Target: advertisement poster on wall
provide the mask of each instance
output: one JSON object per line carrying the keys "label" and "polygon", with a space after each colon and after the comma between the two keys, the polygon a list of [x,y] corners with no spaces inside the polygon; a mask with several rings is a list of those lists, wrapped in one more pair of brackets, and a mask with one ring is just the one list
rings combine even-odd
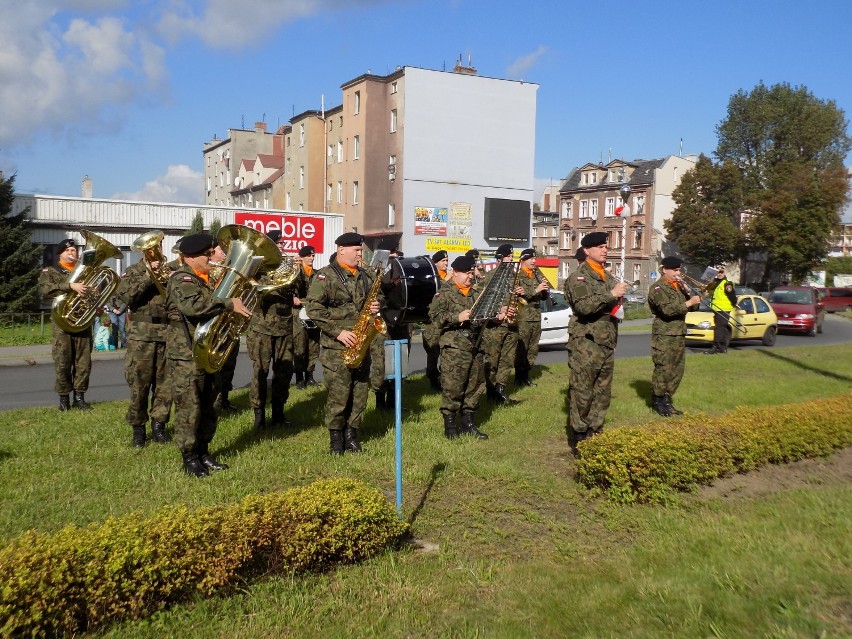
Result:
{"label": "advertisement poster on wall", "polygon": [[415,222],[414,235],[425,235],[446,236],[448,223],[448,209],[445,207],[415,207]]}
{"label": "advertisement poster on wall", "polygon": [[461,202],[454,202],[450,204],[449,221],[449,229],[448,233],[450,237],[459,238],[471,239],[472,231],[472,207],[471,203]]}

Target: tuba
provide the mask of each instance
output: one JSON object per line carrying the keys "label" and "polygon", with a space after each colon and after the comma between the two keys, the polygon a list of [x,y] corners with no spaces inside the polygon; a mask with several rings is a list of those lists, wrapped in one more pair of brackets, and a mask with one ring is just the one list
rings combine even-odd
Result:
{"label": "tuba", "polygon": [[358,319],[351,331],[356,335],[357,341],[355,345],[345,348],[342,353],[342,358],[347,367],[351,369],[356,369],[361,366],[374,339],[379,333],[386,334],[388,330],[387,325],[381,315],[371,313],[370,307],[377,298],[382,285],[382,277],[384,270],[384,264],[387,260],[390,251],[384,250],[377,250],[374,255],[373,262],[375,269],[374,273],[375,279],[359,314]]}
{"label": "tuba", "polygon": [[118,273],[101,263],[110,258],[120,257],[122,252],[106,240],[90,231],[82,230],[81,233],[86,244],[75,267],[67,279],[67,284],[82,283],[87,287],[87,292],[83,294],[72,291],[56,297],[52,305],[52,317],[57,326],[65,332],[80,332],[90,327],[115,290],[120,280]]}
{"label": "tuba", "polygon": [[[133,243],[134,249],[140,251],[143,255],[146,263],[146,267],[152,280],[162,295],[165,296],[169,277],[171,273],[170,269],[166,265],[167,260],[162,251],[161,244],[164,237],[164,233],[160,231],[150,231],[137,238]],[[155,270],[150,267],[151,262],[159,262],[159,267]]]}
{"label": "tuba", "polygon": [[[217,235],[218,244],[228,253],[225,262],[220,265],[224,272],[214,288],[213,296],[220,299],[240,298],[247,307],[253,310],[259,299],[258,284],[253,277],[261,272],[277,268],[281,262],[281,255],[276,245],[263,233],[242,225],[233,224],[222,227]],[[240,336],[247,328],[250,318],[231,312],[225,312],[197,326],[194,337],[193,356],[196,363],[208,373],[215,373],[223,366],[233,348],[238,344]]]}

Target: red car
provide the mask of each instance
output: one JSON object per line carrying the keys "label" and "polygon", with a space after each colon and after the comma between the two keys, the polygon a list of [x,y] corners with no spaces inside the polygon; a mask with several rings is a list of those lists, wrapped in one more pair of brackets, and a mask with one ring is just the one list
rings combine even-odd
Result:
{"label": "red car", "polygon": [[804,286],[779,286],[772,291],[768,300],[778,318],[778,331],[785,331],[800,332],[812,336],[823,332],[823,325],[825,314],[825,305],[817,289],[812,287]]}
{"label": "red car", "polygon": [[828,287],[822,290],[822,300],[825,306],[825,310],[830,313],[844,311],[852,311],[852,288]]}

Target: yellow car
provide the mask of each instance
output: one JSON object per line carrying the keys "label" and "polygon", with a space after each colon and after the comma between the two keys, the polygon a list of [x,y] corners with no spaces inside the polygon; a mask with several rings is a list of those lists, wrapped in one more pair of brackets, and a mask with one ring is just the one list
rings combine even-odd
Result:
{"label": "yellow car", "polygon": [[[764,345],[772,346],[776,343],[777,327],[777,316],[767,300],[757,294],[746,294],[737,296],[737,306],[731,314],[728,327],[731,334],[731,341],[748,340],[761,340]],[[714,319],[715,314],[711,309],[707,300],[702,300],[698,310],[689,312],[686,316],[687,340],[692,341],[713,343]]]}

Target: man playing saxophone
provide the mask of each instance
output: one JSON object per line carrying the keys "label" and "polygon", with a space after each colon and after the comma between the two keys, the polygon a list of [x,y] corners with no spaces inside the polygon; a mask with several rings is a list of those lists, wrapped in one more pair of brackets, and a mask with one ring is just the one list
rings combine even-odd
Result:
{"label": "man playing saxophone", "polygon": [[[59,327],[54,319],[52,329],[53,344],[52,353],[55,369],[55,390],[59,396],[59,411],[66,411],[72,407],[84,410],[92,409],[83,396],[88,389],[91,370],[92,330],[91,325],[78,332],[67,332]],[[55,246],[58,257],[58,267],[48,267],[43,269],[38,280],[39,293],[46,298],[53,298],[72,291],[80,295],[86,295],[88,287],[81,282],[68,283],[69,276],[77,264],[78,255],[74,240],[64,239]],[[69,402],[69,396],[73,390],[73,404]]]}
{"label": "man playing saxophone", "polygon": [[[132,314],[127,329],[127,350],[124,361],[124,374],[130,390],[130,401],[126,415],[126,419],[132,429],[132,445],[137,448],[143,448],[147,438],[146,431],[150,401],[151,437],[157,443],[166,443],[166,425],[169,420],[172,398],[171,378],[167,375],[166,358],[166,330],[168,321],[165,310],[165,296],[159,287],[163,284],[152,277],[153,272],[164,279],[171,270],[165,266],[162,254],[162,238],[159,244],[143,252],[142,260],[126,269],[115,294]],[[152,241],[156,242],[156,236],[152,234]]]}
{"label": "man playing saxophone", "polygon": [[216,392],[213,374],[207,372],[193,359],[193,344],[196,326],[226,311],[249,317],[253,314],[238,297],[221,300],[214,296],[214,282],[209,281],[210,261],[216,241],[210,234],[202,233],[183,237],[179,245],[183,265],[169,277],[165,305],[168,318],[166,349],[173,382],[181,388],[174,396],[174,440],[181,452],[184,472],[195,477],[207,476],[209,472],[228,468],[209,453],[209,445],[216,431],[217,415],[214,406]]}
{"label": "man playing saxophone", "polygon": [[[327,266],[318,270],[308,292],[305,304],[309,316],[321,331],[321,344],[320,361],[323,367],[324,380],[328,391],[325,410],[325,421],[330,433],[330,452],[341,456],[345,451],[360,452],[362,448],[356,434],[366,408],[369,393],[370,353],[356,367],[351,369],[343,359],[344,350],[358,345],[360,336],[353,331],[363,310],[375,314],[380,311],[383,301],[381,291],[373,286],[375,274],[361,267],[363,238],[358,233],[348,232],[334,240],[337,247],[334,260]],[[376,299],[370,299],[370,293],[376,289]]]}

